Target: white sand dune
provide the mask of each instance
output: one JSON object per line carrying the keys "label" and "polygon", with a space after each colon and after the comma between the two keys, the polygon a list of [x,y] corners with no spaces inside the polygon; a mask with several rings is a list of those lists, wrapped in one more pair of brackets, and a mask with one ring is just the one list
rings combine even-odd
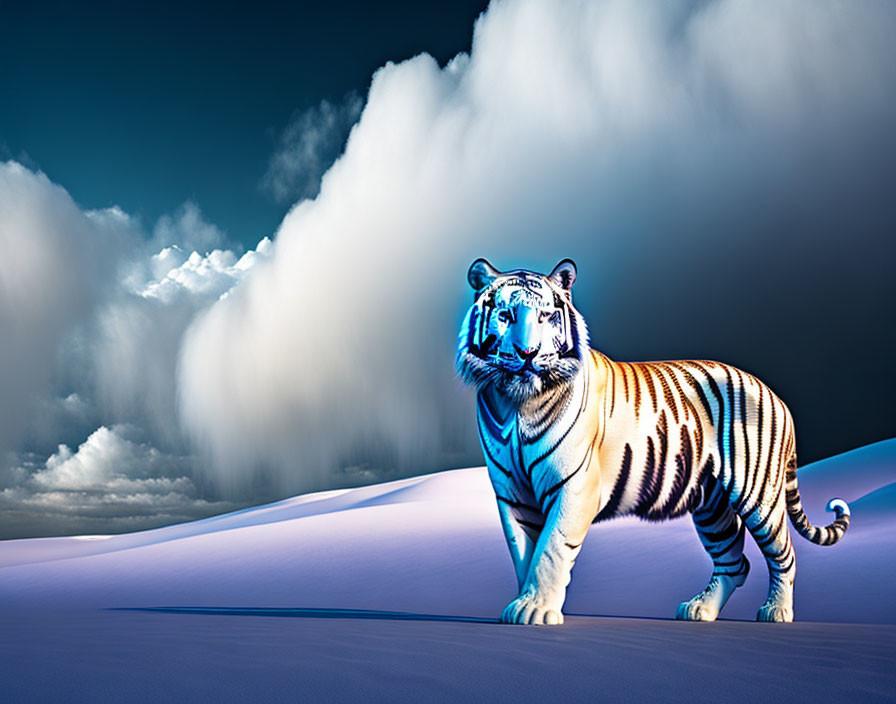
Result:
{"label": "white sand dune", "polygon": [[[629,657],[612,689],[624,700],[644,687],[626,684],[639,663],[667,669],[705,667],[704,686],[721,695],[731,671],[744,678],[757,661],[774,664],[770,653],[783,648],[798,680],[827,696],[842,684],[844,693],[862,691],[867,701],[896,696],[896,679],[888,666],[876,667],[875,653],[896,651],[896,438],[801,468],[800,485],[806,510],[814,522],[827,523],[826,500],[839,495],[852,503],[852,524],[844,541],[833,547],[817,547],[797,537],[796,625],[747,623],[685,624],[669,621],[678,603],[703,587],[711,568],[688,518],[654,525],[627,518],[592,527],[575,570],[567,601],[568,625],[557,629],[536,629],[477,622],[496,617],[514,594],[515,584],[485,469],[457,470],[367,487],[311,494],[209,519],[133,534],[0,542],[0,611],[4,632],[2,685],[25,700],[50,700],[75,659],[103,682],[119,682],[121,659],[139,682],[148,683],[158,673],[147,665],[164,642],[176,643],[162,659],[197,657],[192,648],[234,649],[253,641],[258,648],[250,659],[257,687],[288,687],[294,674],[286,662],[349,679],[373,698],[391,699],[382,678],[411,677],[430,698],[495,694],[514,653],[531,666],[510,683],[526,701],[540,689],[520,687],[519,682],[544,676],[553,682],[576,642],[594,649],[604,633],[615,633],[614,657]],[[766,569],[754,545],[750,549],[753,570],[747,584],[732,597],[724,618],[752,620],[767,588]],[[215,662],[203,651],[196,671],[184,672],[166,685],[187,692],[215,674]],[[502,654],[492,681],[482,669],[480,638],[492,639]],[[555,690],[581,697],[594,674],[589,664],[571,681],[555,682]],[[91,685],[75,698],[115,700],[123,690]],[[712,669],[715,642],[731,649],[733,661]],[[329,691],[321,674],[314,686],[338,699],[347,698],[342,681]],[[819,661],[842,663],[820,680]],[[403,660],[411,657],[420,669],[414,675]],[[168,612],[112,611],[166,607]],[[411,697],[404,681],[395,696]],[[293,649],[294,659],[284,658],[281,648]],[[867,672],[856,685],[856,666]],[[127,695],[140,700],[146,692],[134,690]],[[187,612],[199,608],[214,609],[204,615]],[[439,615],[461,622],[426,620]]]}

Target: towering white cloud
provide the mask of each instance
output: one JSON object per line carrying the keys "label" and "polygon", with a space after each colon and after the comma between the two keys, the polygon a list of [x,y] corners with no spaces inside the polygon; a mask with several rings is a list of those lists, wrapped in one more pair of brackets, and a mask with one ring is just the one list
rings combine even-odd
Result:
{"label": "towering white cloud", "polygon": [[[271,266],[204,314],[191,328],[182,351],[179,390],[184,421],[195,441],[210,451],[220,479],[239,485],[251,467],[266,467],[290,489],[346,482],[359,467],[387,474],[449,466],[460,458],[476,457],[469,399],[453,379],[451,362],[458,321],[468,297],[463,275],[472,258],[489,255],[498,266],[549,267],[566,255],[581,264],[577,298],[590,317],[598,346],[609,329],[621,340],[646,317],[654,328],[639,339],[651,340],[698,319],[722,321],[725,311],[744,320],[743,284],[761,264],[773,287],[787,284],[787,268],[805,265],[804,247],[810,245],[814,262],[842,254],[844,238],[832,223],[844,214],[881,208],[880,201],[860,195],[882,164],[879,147],[894,117],[892,94],[894,51],[887,34],[896,14],[893,4],[798,1],[761,5],[740,0],[701,3],[558,2],[523,0],[494,2],[476,26],[472,51],[441,67],[427,54],[379,69],[344,154],[325,175],[318,198],[295,205],[277,232]],[[670,315],[642,315],[657,303],[669,307]],[[880,237],[873,227],[853,236]]]}

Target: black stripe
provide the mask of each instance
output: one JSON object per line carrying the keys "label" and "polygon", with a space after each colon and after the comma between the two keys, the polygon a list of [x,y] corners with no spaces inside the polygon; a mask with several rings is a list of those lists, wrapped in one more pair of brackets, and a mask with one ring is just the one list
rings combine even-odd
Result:
{"label": "black stripe", "polygon": [[[695,512],[694,522],[700,528],[708,527],[713,525],[719,521],[730,507],[725,494],[721,489],[719,484],[711,474],[713,466],[713,458],[710,456],[704,469],[707,478],[711,478],[713,486],[710,497],[711,503],[706,506],[707,510],[711,510],[711,514],[703,518],[704,511]],[[704,478],[704,491],[709,484],[708,480]]]}
{"label": "black stripe", "polygon": [[519,519],[518,517],[514,517],[515,522],[524,527],[533,529],[541,531],[544,527],[544,523],[536,523]]}
{"label": "black stripe", "polygon": [[523,444],[530,445],[538,441],[553,428],[558,415],[556,411],[561,402],[566,400],[570,392],[569,390],[561,390],[550,395],[533,413],[533,415],[537,414],[549,404],[551,405],[538,419],[532,422],[531,426],[540,428],[534,435],[528,435],[524,438],[521,437]]}
{"label": "black stripe", "polygon": [[[785,473],[784,458],[785,449],[788,435],[788,417],[787,410],[783,403],[779,401],[781,405],[782,419],[781,436],[778,444],[777,461],[773,463],[774,475],[774,486],[777,487],[782,477],[782,473]],[[786,478],[782,481],[786,484]]]}
{"label": "black stripe", "polygon": [[734,546],[743,541],[745,529],[745,525],[741,521],[735,534],[725,542],[721,543],[716,543],[709,545],[704,545],[706,552],[712,557],[714,565],[723,563],[717,562],[717,558],[722,556],[729,552]]}
{"label": "black stripe", "polygon": [[466,344],[469,351],[475,345],[476,334],[481,340],[481,322],[482,316],[480,308],[478,306],[474,306],[471,311],[471,318],[467,327],[467,337]]}
{"label": "black stripe", "polygon": [[510,478],[513,474],[503,466],[491,453],[487,442],[486,442],[481,423],[477,423],[481,444],[488,460],[500,471]]}
{"label": "black stripe", "polygon": [[746,526],[742,521],[738,522],[734,517],[734,522],[738,527],[736,532],[733,538],[728,539],[727,543],[721,543],[716,545],[720,550],[719,555],[723,555],[732,549],[736,545],[743,542]]}
{"label": "black stripe", "polygon": [[510,506],[514,508],[528,510],[533,512],[537,514],[542,514],[538,507],[529,505],[524,503],[512,500],[499,495],[496,495],[497,500]]}
{"label": "black stripe", "polygon": [[734,369],[737,375],[740,385],[740,398],[741,426],[743,431],[744,449],[744,456],[745,478],[745,494],[748,495],[750,487],[748,483],[749,479],[748,475],[751,463],[750,460],[750,450],[747,430],[746,407],[746,388],[743,376],[739,369]]}
{"label": "black stripe", "polygon": [[635,416],[637,420],[639,417],[641,406],[641,390],[640,377],[633,363],[624,363],[631,367],[633,376],[635,409]]}
{"label": "black stripe", "polygon": [[659,456],[657,465],[658,473],[658,482],[656,494],[656,498],[645,510],[644,516],[649,519],[664,518],[661,508],[657,505],[657,501],[661,498],[662,487],[665,475],[665,471],[668,447],[668,426],[664,409],[660,414],[656,428],[659,445]]}
{"label": "black stripe", "polygon": [[[546,398],[541,403],[533,412],[533,415],[537,415],[549,404],[551,404],[551,410],[555,407],[559,397],[559,394],[548,394]],[[543,417],[547,416],[549,412],[542,415]]]}
{"label": "black stripe", "polygon": [[694,390],[700,400],[710,424],[714,424],[712,411],[708,400],[702,387],[693,375],[687,369],[687,368],[676,362],[670,362],[669,364],[680,371],[688,383]]}
{"label": "black stripe", "polygon": [[681,400],[684,411],[684,416],[685,420],[689,419],[692,412],[699,427],[699,417],[695,407],[682,388],[675,373],[675,369],[671,364],[663,362],[658,365],[669,377],[676,390],[677,398]]}
{"label": "black stripe", "polygon": [[609,367],[608,371],[610,372],[609,375],[611,384],[610,397],[611,395],[610,416],[612,417],[615,407],[615,371],[614,367]]}
{"label": "black stripe", "polygon": [[[735,520],[731,520],[717,532],[701,531],[700,535],[708,542],[715,545],[727,540],[731,537],[737,534],[738,530],[737,524]],[[734,515],[735,514],[731,514],[733,519]]]}
{"label": "black stripe", "polygon": [[[571,431],[576,424],[581,413],[581,409],[576,415],[575,419],[572,421],[564,432],[552,445],[549,449],[532,462],[529,464],[528,475],[531,479],[531,473],[534,467],[545,459],[554,452]],[[522,461],[521,456],[519,461]]]}
{"label": "black stripe", "polygon": [[[716,400],[719,412],[719,418],[714,426],[721,430],[724,425],[725,413],[725,408],[720,390],[714,379],[701,362],[690,362],[693,367],[703,373],[711,391]],[[725,463],[725,454],[719,445],[719,455],[720,463],[718,476],[720,480],[723,478]]]}
{"label": "black stripe", "polygon": [[[544,505],[545,500],[552,496],[585,466],[590,458],[593,448],[593,443],[592,443],[585,455],[581,464],[570,474],[549,488],[541,497],[540,502]],[[549,506],[545,507],[545,514],[549,513],[550,509],[553,505],[553,501]]]}
{"label": "black stripe", "polygon": [[599,521],[610,516],[613,516],[618,508],[628,480],[631,467],[632,455],[632,450],[630,444],[626,443],[624,450],[623,459],[619,474],[609,499],[607,503],[596,516],[593,522]]}
{"label": "black stripe", "polygon": [[756,508],[745,514],[744,519],[746,522],[747,517],[751,515],[754,511],[761,516],[760,520],[756,525],[751,528],[751,532],[754,536],[758,533],[764,532],[767,526],[768,521],[772,517],[774,509],[771,509],[764,515],[758,512],[758,508],[762,505],[758,503]]}
{"label": "black stripe", "polygon": [[574,419],[556,442],[552,446],[529,465],[528,474],[531,481],[531,475],[534,467],[545,459],[554,452],[575,426],[587,406],[589,391],[588,364],[585,364],[585,377],[583,387],[583,399]]}
{"label": "black stripe", "polygon": [[[692,362],[691,364],[701,371],[705,376],[711,392],[713,393],[720,411],[720,417],[717,425],[722,426],[723,404],[723,399],[719,388],[715,380],[703,365],[698,362]],[[712,419],[712,414],[710,410],[710,416]]]}
{"label": "black stripe", "polygon": [[693,460],[690,438],[686,426],[680,426],[680,437],[681,451],[676,454],[676,476],[669,496],[663,510],[664,514],[674,513],[677,506],[689,484],[691,479]]}
{"label": "black stripe", "polygon": [[484,419],[487,431],[501,446],[506,446],[507,442],[500,440],[504,429],[500,426],[508,420],[506,416],[502,419],[496,409],[492,405],[487,393],[481,392],[477,395],[477,400],[480,405],[480,411],[479,416],[480,420]]}
{"label": "black stripe", "polygon": [[[738,568],[735,572],[726,574],[731,577],[745,575],[749,574],[750,567],[749,562],[745,556],[741,556],[740,560],[737,561],[739,564]],[[713,573],[716,574],[715,568]]]}
{"label": "black stripe", "polygon": [[695,430],[695,437],[696,443],[695,454],[695,458],[698,462],[702,460],[703,454],[703,449],[704,437],[701,419],[696,419]]}
{"label": "black stripe", "polygon": [[[661,481],[657,481],[657,474],[655,462],[655,451],[652,436],[647,436],[647,458],[645,464],[641,483],[638,494],[638,502],[634,510],[635,515],[644,516],[649,508],[654,504],[658,496],[661,485]],[[660,472],[658,477],[662,477],[662,472]]]}
{"label": "black stripe", "polygon": [[786,515],[782,516],[781,520],[774,525],[765,536],[761,538],[757,536],[758,529],[752,532],[756,541],[757,546],[765,553],[764,548],[771,544],[776,538],[781,531],[783,522],[786,521]]}
{"label": "black stripe", "polygon": [[[769,392],[769,404],[771,408],[771,416],[770,420],[771,430],[769,443],[768,456],[765,466],[765,481],[761,496],[764,496],[768,483],[772,476],[772,464],[775,446],[777,430],[776,415],[776,407],[775,398],[771,396],[771,392]],[[777,489],[773,483],[772,490]]]}
{"label": "black stripe", "polygon": [[790,571],[796,561],[792,552],[783,563],[779,564],[775,562],[769,564],[769,570],[778,573],[786,573]]}
{"label": "black stripe", "polygon": [[644,377],[648,392],[651,398],[651,402],[654,414],[658,411],[656,390],[653,383],[652,370],[650,364],[641,364],[640,366]]}
{"label": "black stripe", "polygon": [[[762,440],[764,435],[764,431],[762,422],[763,418],[763,394],[769,391],[764,385],[760,384],[760,391],[757,403],[757,409],[759,422],[757,435],[759,444],[756,457],[756,465],[754,472],[753,487],[758,484],[759,487],[754,500],[754,506],[760,504],[767,490],[769,475],[768,467],[762,465]],[[741,504],[741,509],[747,505],[753,492],[751,487],[751,491],[746,494],[742,499]],[[774,438],[774,428],[772,428],[772,438]],[[772,416],[772,423],[774,423],[774,416]]]}
{"label": "black stripe", "polygon": [[[762,469],[762,456],[764,429],[763,426],[763,399],[766,388],[764,385],[760,384],[757,402],[757,430],[758,446],[756,452],[756,465],[754,471],[757,483]],[[761,500],[765,490],[767,478],[767,473],[762,475],[762,480],[760,484],[759,492],[756,497],[757,501]]]}
{"label": "black stripe", "polygon": [[652,366],[660,382],[661,387],[666,405],[671,411],[674,423],[678,424],[679,420],[676,399],[671,393],[671,389],[666,378],[662,364],[657,364]]}
{"label": "black stripe", "polygon": [[525,461],[523,457],[522,448],[522,444],[519,440],[519,438],[517,435],[517,441],[516,445],[517,453],[517,459],[518,465],[522,474],[528,478],[531,485],[531,465],[528,471],[525,465]]}
{"label": "black stripe", "polygon": [[[735,487],[735,466],[734,459],[737,455],[734,431],[734,388],[732,376],[727,365],[723,367],[727,378],[728,418],[728,446],[729,454],[727,461],[729,467],[730,473],[728,488],[733,491]],[[740,498],[732,494],[732,498],[736,501]]]}

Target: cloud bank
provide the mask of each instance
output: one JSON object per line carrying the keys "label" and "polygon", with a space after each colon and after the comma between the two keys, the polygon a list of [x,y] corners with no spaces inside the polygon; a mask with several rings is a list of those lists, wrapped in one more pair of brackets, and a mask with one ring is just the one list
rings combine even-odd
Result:
{"label": "cloud bank", "polygon": [[271,240],[264,239],[256,249],[240,256],[232,249],[192,250],[188,247],[227,247],[225,235],[204,220],[196,204],[186,203],[172,216],[162,218],[150,234],[122,210],[82,211],[61,186],[13,161],[0,165],[0,278],[0,454],[0,537],[43,535],[96,528],[101,531],[143,528],[205,515],[231,505],[218,502],[214,486],[192,479],[197,461],[178,425],[176,401],[176,364],[182,335],[197,313],[217,301],[268,255]]}
{"label": "cloud bank", "polygon": [[64,443],[40,466],[26,465],[15,468],[13,485],[0,491],[0,532],[7,535],[63,534],[73,532],[118,532],[144,529],[170,523],[186,521],[228,510],[232,505],[226,502],[211,502],[201,498],[189,476],[191,461],[186,457],[166,456],[154,447],[129,438],[135,434],[135,429],[123,426],[97,428],[74,452]]}
{"label": "cloud bank", "polygon": [[[182,351],[178,389],[183,419],[195,443],[210,452],[218,481],[239,486],[251,468],[263,468],[289,490],[346,483],[359,471],[383,477],[478,461],[470,399],[453,379],[451,362],[458,323],[469,297],[463,278],[470,260],[485,255],[500,267],[530,266],[544,271],[568,255],[580,263],[576,297],[591,326],[594,344],[616,357],[719,357],[759,373],[768,359],[786,356],[807,382],[790,396],[820,385],[804,369],[829,369],[830,355],[848,352],[824,333],[824,315],[835,315],[840,330],[851,328],[837,309],[837,287],[855,288],[847,271],[862,270],[863,289],[846,291],[846,299],[876,313],[893,286],[880,258],[895,218],[882,184],[893,182],[894,50],[888,35],[896,9],[888,3],[786,2],[760,6],[739,0],[706,3],[552,2],[494,2],[476,24],[472,51],[441,67],[427,54],[379,69],[344,154],[324,175],[317,199],[296,204],[277,232],[270,266],[203,314],[189,330]],[[875,349],[887,334],[868,326],[865,349]],[[825,424],[842,422],[847,411],[825,408]],[[771,384],[787,393],[789,374]]]}

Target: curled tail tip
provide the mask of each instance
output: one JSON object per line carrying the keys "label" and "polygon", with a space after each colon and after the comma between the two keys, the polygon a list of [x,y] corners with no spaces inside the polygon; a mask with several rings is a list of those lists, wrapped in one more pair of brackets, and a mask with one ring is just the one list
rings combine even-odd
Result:
{"label": "curled tail tip", "polygon": [[826,507],[826,511],[833,511],[837,519],[844,517],[849,517],[851,513],[849,506],[842,498],[834,498],[829,501]]}

